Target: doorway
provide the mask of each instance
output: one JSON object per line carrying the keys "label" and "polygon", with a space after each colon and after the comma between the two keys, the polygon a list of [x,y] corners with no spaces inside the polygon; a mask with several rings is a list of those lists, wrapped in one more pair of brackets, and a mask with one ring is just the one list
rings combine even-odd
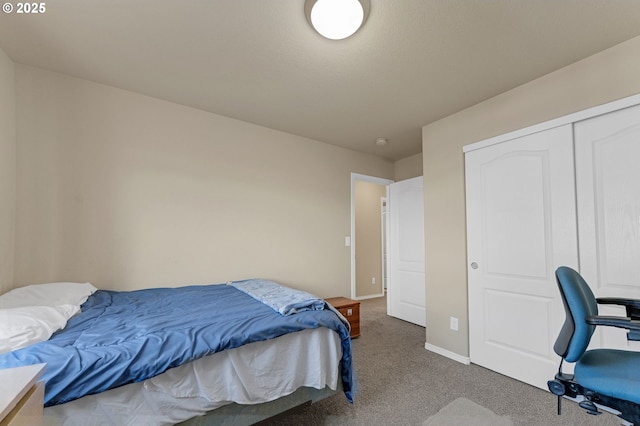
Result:
{"label": "doorway", "polygon": [[358,300],[387,296],[387,314],[424,327],[426,323],[426,307],[424,277],[424,226],[423,180],[421,176],[397,182],[363,175],[352,174],[351,201],[351,274],[352,298]]}
{"label": "doorway", "polygon": [[382,245],[388,240],[383,234],[388,228],[381,226],[383,216],[381,199],[387,199],[387,189],[392,180],[352,173],[351,178],[351,298],[360,300],[384,296],[385,272],[384,254],[386,251]]}

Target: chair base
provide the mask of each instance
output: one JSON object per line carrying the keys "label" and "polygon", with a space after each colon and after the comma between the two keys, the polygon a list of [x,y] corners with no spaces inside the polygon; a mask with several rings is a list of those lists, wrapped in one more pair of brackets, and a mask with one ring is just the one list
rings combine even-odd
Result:
{"label": "chair base", "polygon": [[596,415],[600,413],[596,405],[609,408],[621,414],[615,414],[621,419],[633,425],[640,426],[640,405],[632,402],[600,394],[584,387],[574,381],[574,375],[563,373],[557,373],[554,380],[548,381],[548,386],[551,393],[558,396],[558,414],[561,414],[561,399],[563,395],[572,398],[584,397],[584,400],[579,403],[580,407],[585,409],[588,414]]}

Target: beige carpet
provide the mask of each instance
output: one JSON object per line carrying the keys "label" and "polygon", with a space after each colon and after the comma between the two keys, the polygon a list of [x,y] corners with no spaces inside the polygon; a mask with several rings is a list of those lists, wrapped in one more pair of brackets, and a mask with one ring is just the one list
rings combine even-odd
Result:
{"label": "beige carpet", "polygon": [[475,403],[468,399],[460,397],[455,400],[443,408],[436,414],[428,418],[423,424],[423,426],[514,426],[508,416],[498,416],[490,410]]}
{"label": "beige carpet", "polygon": [[[500,426],[620,426],[619,418],[610,414],[590,416],[573,401],[563,401],[562,415],[557,415],[557,398],[549,392],[523,383],[474,364],[465,365],[425,349],[425,328],[386,315],[387,298],[361,300],[360,311],[361,337],[353,339],[353,354],[358,387],[354,404],[348,403],[344,395],[338,394],[271,422],[271,426],[384,426],[388,425],[435,426],[495,425]],[[488,410],[478,412],[464,409],[475,404]],[[454,417],[447,416],[448,410],[463,406],[462,411],[453,411]],[[474,402],[466,405],[461,398]],[[461,419],[455,416],[456,413],[467,417]],[[478,421],[482,418],[488,419],[483,424]]]}

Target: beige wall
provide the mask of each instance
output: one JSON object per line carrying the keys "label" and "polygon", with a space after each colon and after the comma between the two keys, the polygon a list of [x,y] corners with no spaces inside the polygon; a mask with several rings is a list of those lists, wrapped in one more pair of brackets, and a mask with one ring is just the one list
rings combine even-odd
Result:
{"label": "beige wall", "polygon": [[424,175],[423,174],[423,162],[422,153],[421,153],[399,160],[394,163],[394,181],[400,181]]}
{"label": "beige wall", "polygon": [[[355,240],[356,262],[356,297],[360,298],[382,293],[382,225],[381,198],[386,196],[386,185],[356,180],[354,201],[355,205]],[[372,278],[376,280],[372,285]]]}
{"label": "beige wall", "polygon": [[[631,95],[640,93],[640,36],[470,108],[423,127],[423,152],[424,158],[426,290],[427,323],[426,336],[427,343],[464,356],[469,355],[467,316],[464,169],[463,146],[484,139]],[[449,331],[449,316],[460,318],[460,332]]]}
{"label": "beige wall", "polygon": [[15,90],[14,65],[4,52],[0,49],[0,294],[13,287],[13,267],[16,199],[16,141],[15,118]]}
{"label": "beige wall", "polygon": [[14,279],[16,285],[59,280],[92,281],[97,287],[120,290],[199,283],[217,283],[251,277],[266,277],[325,297],[350,293],[350,249],[344,245],[344,237],[350,234],[350,172],[393,178],[393,163],[378,158],[114,88],[16,64],[17,130],[18,134],[16,253]]}

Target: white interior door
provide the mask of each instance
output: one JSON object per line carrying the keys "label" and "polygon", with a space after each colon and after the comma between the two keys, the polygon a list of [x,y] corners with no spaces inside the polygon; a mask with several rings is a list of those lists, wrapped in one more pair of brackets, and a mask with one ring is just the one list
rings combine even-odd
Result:
{"label": "white interior door", "polygon": [[[615,297],[640,298],[640,106],[635,106],[576,123],[575,128],[577,192],[580,253],[580,271],[597,297]],[[607,327],[600,327],[592,342],[594,346],[630,349],[640,349],[638,342],[626,342],[626,330]],[[610,305],[601,305],[600,310],[602,315],[626,315],[624,308]]]}
{"label": "white interior door", "polygon": [[424,262],[424,209],[423,176],[389,184],[388,210],[389,223],[388,314],[392,316],[424,327],[426,324]]}
{"label": "white interior door", "polygon": [[472,362],[546,390],[546,381],[553,377],[560,361],[552,348],[564,318],[564,311],[555,279],[555,270],[559,265],[578,266],[577,251],[572,126],[566,125],[466,153],[466,181],[470,357]]}

